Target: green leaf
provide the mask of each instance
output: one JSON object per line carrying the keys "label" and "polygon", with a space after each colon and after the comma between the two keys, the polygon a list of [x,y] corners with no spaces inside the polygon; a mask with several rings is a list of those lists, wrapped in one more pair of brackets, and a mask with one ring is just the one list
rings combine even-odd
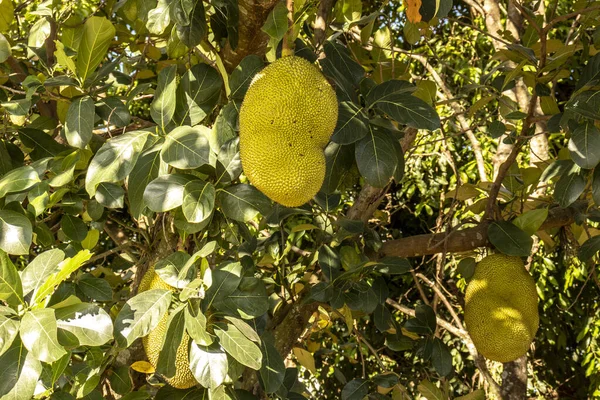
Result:
{"label": "green leaf", "polygon": [[406,94],[411,94],[417,89],[414,85],[407,81],[399,80],[389,80],[377,85],[370,90],[369,91],[366,96],[366,104],[368,108],[373,107],[377,102],[392,99],[397,95]]}
{"label": "green leaf", "polygon": [[432,360],[432,364],[435,369],[439,375],[444,376],[448,376],[452,371],[452,356],[449,349],[447,345],[442,342],[439,338],[434,338],[433,343]]}
{"label": "green leaf", "polygon": [[356,88],[365,74],[363,67],[354,60],[346,47],[331,41],[326,41],[324,44],[324,50],[327,58],[338,73],[349,79]]}
{"label": "green leaf", "polygon": [[61,223],[61,227],[66,236],[70,239],[76,242],[82,242],[86,237],[88,232],[87,225],[81,219],[68,214],[62,216]]}
{"label": "green leaf", "polygon": [[14,211],[8,210],[0,210],[0,250],[3,250],[9,254],[18,255],[29,254],[29,248],[32,242],[32,227],[28,218]]}
{"label": "green leaf", "polygon": [[143,197],[144,202],[149,209],[156,212],[163,212],[171,210],[182,205],[183,201],[184,190],[187,183],[196,179],[194,176],[181,174],[170,174],[160,176],[155,179],[146,186]]}
{"label": "green leaf", "polygon": [[24,346],[30,351],[35,359],[49,363],[56,361],[66,354],[64,348],[58,343],[57,334],[57,323],[55,315],[55,310],[50,308],[30,310],[24,314],[21,321],[20,330],[20,336]]}
{"label": "green leaf", "polygon": [[92,140],[95,111],[94,101],[88,96],[83,96],[72,101],[67,111],[64,128],[65,136],[68,142],[71,146],[83,149]]}
{"label": "green leaf", "polygon": [[575,163],[582,168],[587,169],[593,169],[600,161],[600,131],[595,127],[593,123],[587,122],[574,130],[568,144],[568,148],[572,158]]}
{"label": "green leaf", "polygon": [[245,222],[254,218],[259,213],[266,215],[271,205],[268,198],[254,187],[247,184],[238,184],[218,190],[217,197],[217,201],[226,216],[236,221]]}
{"label": "green leaf", "polygon": [[255,370],[259,370],[262,364],[262,354],[259,347],[245,336],[238,328],[231,324],[219,324],[215,326],[214,332],[219,339],[220,344],[226,351],[226,352],[239,362],[244,365]]}
{"label": "green leaf", "polygon": [[575,202],[583,192],[585,188],[585,179],[582,173],[575,168],[562,175],[556,184],[554,194],[555,199],[561,207],[565,208]]}
{"label": "green leaf", "polygon": [[583,261],[588,261],[597,254],[600,249],[600,236],[596,236],[586,240],[580,248],[578,253],[578,257]]}
{"label": "green leaf", "polygon": [[186,306],[185,304],[180,306],[172,312],[170,314],[167,321],[167,326],[162,348],[160,352],[156,366],[156,372],[167,377],[172,377],[175,375],[177,367],[176,362],[177,361],[178,349],[182,341],[185,325],[185,314],[184,309]]}
{"label": "green leaf", "polygon": [[130,393],[133,388],[133,383],[129,372],[130,368],[129,366],[119,366],[111,368],[111,373],[108,379],[112,390],[117,393],[125,396],[121,397],[121,400],[145,400],[149,398],[149,394],[142,392],[136,392]]}
{"label": "green leaf", "polygon": [[23,99],[13,100],[8,102],[0,103],[0,105],[5,109],[8,114],[15,116],[28,116],[31,106],[31,100],[26,98],[27,99]]}
{"label": "green leaf", "polygon": [[191,258],[189,254],[181,251],[178,251],[171,254],[165,258],[157,262],[155,266],[155,271],[162,280],[169,285],[178,288],[183,288],[188,285],[195,276],[195,273],[189,274],[192,276],[185,276],[179,279],[181,272],[186,264]]}
{"label": "green leaf", "polygon": [[388,96],[377,101],[376,106],[378,109],[385,113],[398,122],[405,125],[419,129],[434,130],[440,128],[440,119],[435,109],[430,106],[422,100],[409,94],[402,93]]}
{"label": "green leaf", "polygon": [[166,137],[166,141],[162,147],[161,154],[163,161],[172,166],[179,169],[194,169],[204,165],[209,164],[210,148],[208,140],[210,133],[210,129],[204,126],[191,127],[187,126],[183,126],[173,129]]}
{"label": "green leaf", "polygon": [[9,348],[18,334],[19,330],[19,321],[15,320],[3,315],[0,315],[0,355],[4,354]]}
{"label": "green leaf", "polygon": [[265,393],[274,393],[282,386],[285,377],[286,367],[283,359],[277,350],[274,345],[274,340],[273,335],[267,332],[262,336],[261,347],[263,358],[263,362],[259,372],[260,372],[261,384]]}
{"label": "green leaf", "polygon": [[190,368],[196,380],[205,388],[215,388],[221,385],[226,380],[228,369],[228,364],[227,355],[220,346],[215,344],[207,347],[199,345],[192,340],[189,353],[190,361]]}
{"label": "green leaf", "polygon": [[103,182],[119,182],[125,179],[133,169],[148,137],[149,131],[134,131],[128,132],[108,140],[98,151],[91,161],[86,174],[86,190],[90,197],[94,197],[98,185]]}
{"label": "green leaf", "polygon": [[470,257],[466,258],[465,258],[460,261],[457,267],[457,271],[465,280],[469,281],[473,275],[477,264],[474,258]]}
{"label": "green leaf", "polygon": [[391,275],[398,275],[408,273],[412,268],[410,262],[405,258],[391,256],[387,256],[377,261],[377,265],[375,267],[376,270],[381,273]]}
{"label": "green leaf", "polygon": [[0,179],[0,199],[10,193],[21,192],[30,188],[40,181],[39,176],[35,169],[30,166],[22,166],[24,167],[16,168],[9,172]]}
{"label": "green leaf", "polygon": [[100,346],[105,344],[113,338],[113,325],[111,317],[105,310],[94,304],[84,303],[78,303],[73,305],[57,309],[56,314],[57,326],[59,330],[65,331],[70,333],[76,337],[80,346]]}
{"label": "green leaf", "polygon": [[376,308],[373,314],[374,322],[377,329],[382,333],[387,331],[393,327],[393,318],[391,313],[385,305],[379,304]]}
{"label": "green leaf", "polygon": [[[8,41],[5,36],[0,33],[0,64],[5,62],[12,54],[10,43]],[[11,2],[7,2],[5,3],[9,3]]]}
{"label": "green leaf", "polygon": [[485,391],[484,389],[478,389],[466,395],[457,397],[453,400],[486,400],[486,396]]}
{"label": "green leaf", "polygon": [[267,312],[269,308],[269,301],[265,287],[262,281],[254,277],[243,277],[237,289],[226,297],[215,300],[214,307],[219,310],[227,312],[233,315],[240,315],[242,318],[249,319],[257,318]]}
{"label": "green leaf", "polygon": [[220,149],[217,156],[216,173],[218,183],[228,183],[238,178],[242,171],[242,167],[239,150],[239,138],[235,138],[230,140],[223,144]]}
{"label": "green leaf", "polygon": [[23,292],[21,280],[14,265],[8,256],[4,251],[0,250],[0,299],[6,302],[7,304],[15,307],[23,303]]}
{"label": "green leaf", "polygon": [[212,270],[210,287],[207,290],[202,303],[206,310],[212,305],[213,301],[227,298],[227,297],[233,293],[241,282],[242,266],[239,262],[224,262],[219,267]]}
{"label": "green leaf", "polygon": [[206,330],[206,326],[207,322],[205,317],[200,310],[195,310],[194,314],[190,311],[190,307],[185,309],[185,324],[186,330],[189,335],[196,344],[203,346],[208,346],[212,344],[213,340]]}
{"label": "green leaf", "polygon": [[21,279],[23,287],[23,294],[26,295],[38,289],[48,277],[56,271],[59,265],[64,259],[65,255],[63,251],[59,249],[51,249],[36,256],[21,273]]}
{"label": "green leaf", "polygon": [[121,185],[105,182],[103,182],[98,185],[97,190],[95,195],[95,199],[103,206],[110,209],[122,208],[124,204],[124,197],[125,191]]}
{"label": "green leaf", "polygon": [[186,184],[184,189],[182,209],[187,221],[193,223],[199,223],[207,219],[211,215],[214,208],[216,192],[214,187],[211,183],[198,180],[194,180]]}
{"label": "green leaf", "polygon": [[163,289],[153,289],[138,294],[127,301],[117,316],[114,326],[114,335],[119,346],[123,348],[129,347],[135,340],[146,335],[156,327],[168,309],[172,298],[172,291]]}
{"label": "green leaf", "polygon": [[81,250],[74,257],[68,258],[60,263],[56,272],[49,276],[39,288],[35,294],[33,304],[39,304],[47,296],[53,293],[55,288],[64,281],[74,272],[82,266],[85,262],[91,258],[92,254],[87,250]]}
{"label": "green leaf", "polygon": [[164,175],[168,172],[168,166],[161,158],[160,148],[155,147],[145,152],[139,158],[128,177],[128,185],[127,185],[130,209],[130,212],[133,218],[139,219],[146,207],[143,195],[148,184],[159,176]]}
{"label": "green leaf", "polygon": [[327,146],[324,151],[326,159],[326,172],[324,182],[320,190],[327,194],[330,194],[336,191],[343,177],[353,165],[355,156],[354,146],[350,145],[340,145],[334,142],[330,142]]}
{"label": "green leaf", "polygon": [[0,371],[0,398],[5,399],[29,399],[33,398],[35,388],[42,371],[42,364],[30,353],[25,349],[20,339],[16,337],[11,346],[5,353],[0,356],[0,363],[3,367]]}
{"label": "green leaf", "polygon": [[548,208],[541,208],[543,209],[531,210],[526,212],[514,219],[512,223],[526,233],[530,235],[534,235],[540,228],[543,223],[546,219],[548,215]]}
{"label": "green leaf", "polygon": [[149,32],[155,35],[162,35],[163,33],[171,23],[171,8],[175,6],[178,1],[166,0],[159,0],[155,8],[149,11],[147,15],[147,19],[146,26]]}
{"label": "green leaf", "polygon": [[194,126],[200,123],[212,110],[218,101],[220,96],[223,83],[219,73],[212,67],[206,64],[197,64],[193,66],[182,76],[181,81],[177,89],[177,102],[174,119],[180,125],[185,125]]}
{"label": "green leaf", "polygon": [[488,237],[491,243],[501,252],[510,256],[520,256],[525,257],[530,255],[531,250],[533,243],[531,236],[520,229],[512,223],[507,221],[494,221],[488,228]]}
{"label": "green leaf", "polygon": [[369,381],[364,379],[353,379],[344,386],[341,396],[342,400],[362,400],[369,392]]}
{"label": "green leaf", "polygon": [[[194,0],[192,10],[188,15],[189,23],[181,24],[179,20],[177,24],[177,33],[179,38],[183,44],[190,48],[193,48],[202,42],[206,35],[207,31],[206,16],[203,4],[203,0]],[[175,3],[179,3],[177,0]]]}
{"label": "green leaf", "polygon": [[95,104],[95,112],[105,121],[107,125],[113,125],[117,127],[125,127],[129,125],[131,121],[131,116],[125,104],[117,97],[112,96],[101,99],[98,103]]}
{"label": "green leaf", "polygon": [[78,288],[82,291],[84,295],[98,302],[102,302],[111,301],[113,298],[113,291],[111,286],[107,280],[102,278],[97,278],[90,274],[85,274],[77,281]]}
{"label": "green leaf", "polygon": [[47,157],[54,157],[58,155],[62,152],[69,149],[69,148],[56,142],[51,136],[40,130],[27,128],[21,128],[19,131],[19,138],[26,147],[33,150],[29,153],[33,160],[38,160]]}
{"label": "green leaf", "polygon": [[358,168],[361,174],[369,184],[375,187],[384,187],[389,181],[395,171],[398,160],[391,137],[383,132],[374,130],[369,124],[369,134],[356,144],[355,153]]}
{"label": "green leaf", "polygon": [[345,101],[340,103],[337,124],[332,135],[331,140],[340,144],[348,144],[353,143],[363,138],[369,132],[368,127],[368,121],[366,116],[361,108],[352,102]]}
{"label": "green leaf", "polygon": [[231,99],[243,100],[246,92],[255,74],[259,72],[264,66],[262,59],[256,55],[249,55],[244,58],[234,70],[229,78],[230,96]]}
{"label": "green leaf", "polygon": [[322,272],[328,281],[333,281],[340,273],[341,263],[338,255],[327,245],[324,245],[319,248],[318,255],[318,261]]}
{"label": "green leaf", "polygon": [[498,121],[494,121],[489,125],[488,130],[488,132],[491,136],[492,138],[496,139],[502,136],[506,131],[506,127],[502,122]]}
{"label": "green leaf", "polygon": [[162,69],[158,76],[158,82],[153,101],[150,106],[150,114],[153,120],[158,124],[162,131],[167,132],[167,126],[174,116],[176,106],[177,78],[177,65],[171,65]]}
{"label": "green leaf", "polygon": [[112,40],[116,32],[114,25],[105,17],[93,16],[86,20],[83,26],[82,37],[78,48],[76,65],[78,74],[82,82],[94,71],[104,58],[108,50]]}
{"label": "green leaf", "polygon": [[432,383],[427,380],[422,380],[419,384],[417,388],[420,393],[429,400],[446,400],[441,390]]}
{"label": "green leaf", "polygon": [[288,20],[287,13],[288,13],[286,5],[284,2],[278,2],[276,6],[272,9],[267,18],[264,24],[261,29],[277,42],[281,40],[284,36],[288,28]]}

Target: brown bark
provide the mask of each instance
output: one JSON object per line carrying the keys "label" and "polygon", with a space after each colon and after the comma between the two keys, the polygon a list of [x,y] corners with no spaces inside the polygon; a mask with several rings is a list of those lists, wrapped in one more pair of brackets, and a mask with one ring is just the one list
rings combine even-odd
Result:
{"label": "brown bark", "polygon": [[326,32],[328,24],[328,19],[331,11],[337,0],[320,0],[314,26],[314,36],[315,46],[318,50],[324,41],[326,36]]}
{"label": "brown bark", "polygon": [[253,54],[263,55],[266,53],[269,36],[261,30],[264,23],[270,12],[278,2],[278,0],[241,0],[239,3],[239,40],[236,48],[232,50],[229,41],[220,53],[226,68],[230,73],[237,66],[242,59],[248,55]]}
{"label": "brown bark", "polygon": [[526,355],[514,361],[504,364],[504,368],[502,374],[502,383],[501,392],[503,400],[519,400],[526,399],[527,391],[527,357]]}
{"label": "brown bark", "polygon": [[[415,257],[419,256],[430,255],[445,252],[457,253],[474,250],[479,247],[485,247],[490,246],[487,231],[490,222],[486,220],[475,227],[449,233],[426,234],[413,236],[384,242],[380,252],[381,256]],[[576,202],[573,207],[564,209],[559,207],[551,209],[547,218],[540,228],[540,231],[563,226],[573,223],[576,209],[581,206],[582,202]]]}

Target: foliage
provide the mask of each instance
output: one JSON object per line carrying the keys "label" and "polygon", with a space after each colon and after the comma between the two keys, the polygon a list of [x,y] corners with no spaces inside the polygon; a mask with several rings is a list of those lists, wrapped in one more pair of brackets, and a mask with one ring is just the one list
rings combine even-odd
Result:
{"label": "foliage", "polygon": [[[429,1],[383,2],[295,0],[291,30],[284,1],[133,0],[96,2],[0,1],[0,363],[0,398],[100,399],[193,398],[244,399],[258,398],[389,399],[476,399],[495,396],[502,366],[479,358],[461,324],[465,287],[486,247],[526,259],[540,298],[540,328],[528,358],[528,395],[540,398],[600,398],[600,315],[597,272],[600,230],[600,144],[598,91],[600,71],[598,2],[508,3],[521,20],[513,30],[503,14],[500,31],[490,31],[475,2]],[[316,63],[335,88],[339,106],[339,121],[326,149],[327,173],[321,190],[309,204],[291,209],[273,203],[247,181],[239,156],[238,111],[254,75],[280,55],[284,40],[294,44],[295,54]],[[156,369],[145,360],[140,341],[168,312],[170,337],[181,337],[181,324],[190,337],[189,362],[199,387],[180,391],[165,385],[162,375],[172,375],[176,344],[164,343]],[[142,275],[150,267],[172,288],[135,292]]]}

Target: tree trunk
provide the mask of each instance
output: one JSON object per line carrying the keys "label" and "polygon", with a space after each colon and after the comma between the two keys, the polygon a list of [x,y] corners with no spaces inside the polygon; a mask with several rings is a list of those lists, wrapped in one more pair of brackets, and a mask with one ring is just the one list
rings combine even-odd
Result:
{"label": "tree trunk", "polygon": [[501,391],[503,400],[521,400],[526,399],[527,393],[527,356],[523,356],[517,360],[504,364],[504,369],[502,375],[502,382]]}

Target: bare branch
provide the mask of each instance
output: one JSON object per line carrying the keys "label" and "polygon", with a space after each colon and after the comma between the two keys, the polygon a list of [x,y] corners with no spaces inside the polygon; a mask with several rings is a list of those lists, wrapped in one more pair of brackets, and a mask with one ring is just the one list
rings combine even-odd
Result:
{"label": "bare branch", "polygon": [[[384,242],[379,255],[386,256],[413,257],[436,254],[444,251],[454,253],[469,251],[473,250],[479,247],[485,247],[489,246],[489,242],[487,234],[488,227],[490,222],[486,220],[475,227],[465,229],[458,231],[430,234],[418,235]],[[559,207],[551,209],[547,218],[540,228],[540,231],[563,226],[568,225],[574,222],[575,210],[581,206],[583,202],[577,202],[572,207],[564,209]]]}

